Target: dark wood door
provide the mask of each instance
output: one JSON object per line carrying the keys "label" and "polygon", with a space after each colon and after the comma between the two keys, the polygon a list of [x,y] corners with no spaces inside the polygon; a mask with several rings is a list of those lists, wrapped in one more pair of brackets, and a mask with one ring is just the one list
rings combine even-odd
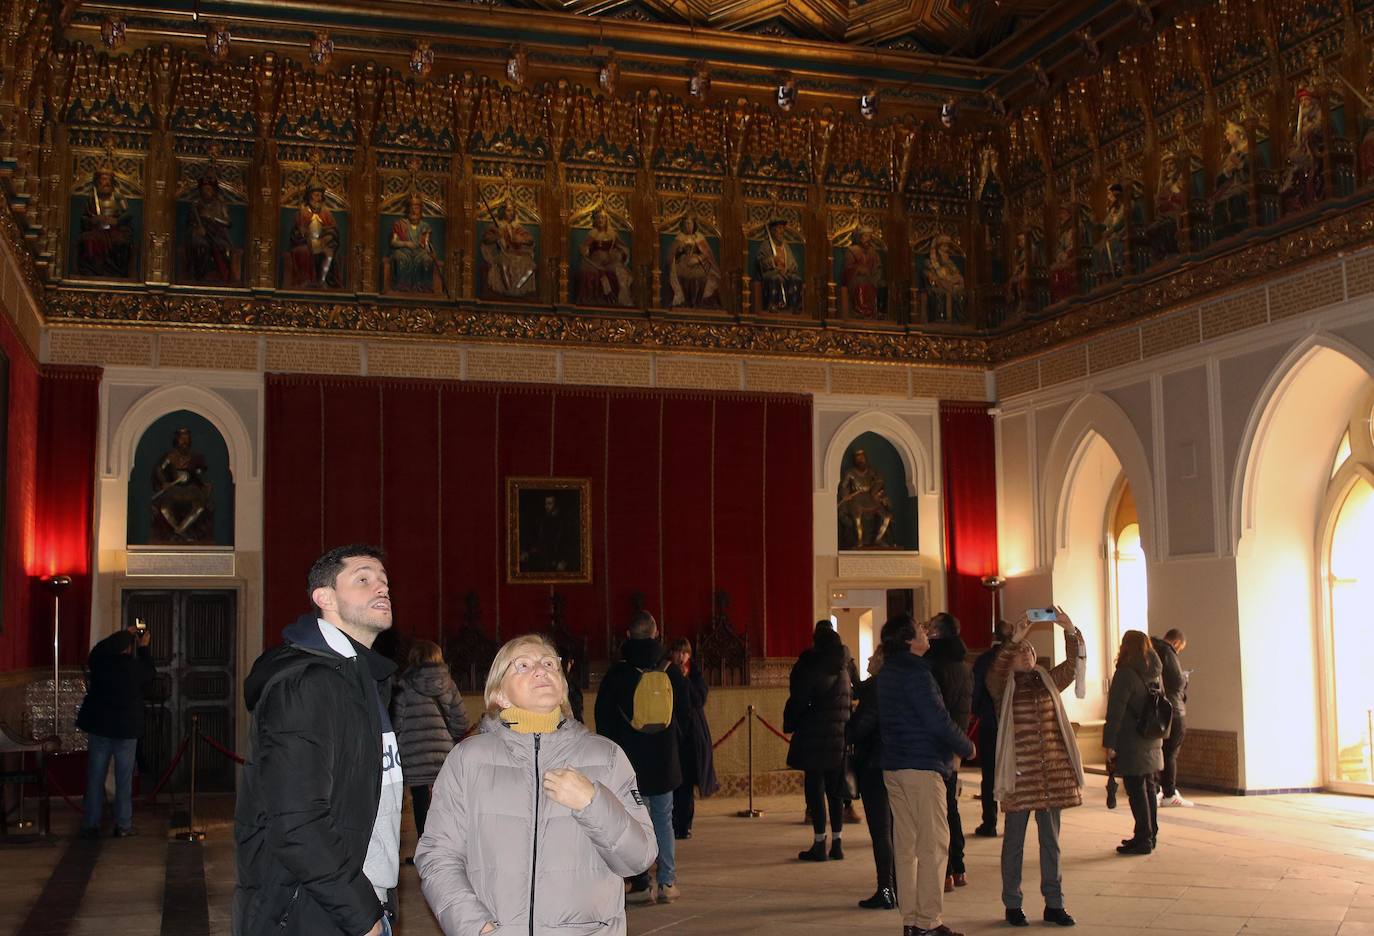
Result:
{"label": "dark wood door", "polygon": [[[193,715],[199,717],[199,731],[232,751],[235,741],[234,716],[236,592],[219,590],[157,590],[126,590],[122,597],[122,618],[126,628],[141,618],[151,631],[150,647],[158,674],[147,704],[142,763],[148,784],[155,783],[163,775],[182,740],[191,732]],[[226,792],[234,790],[234,763],[202,741],[197,758],[197,790],[207,792]],[[179,792],[187,789],[191,759],[189,748],[165,789]]]}

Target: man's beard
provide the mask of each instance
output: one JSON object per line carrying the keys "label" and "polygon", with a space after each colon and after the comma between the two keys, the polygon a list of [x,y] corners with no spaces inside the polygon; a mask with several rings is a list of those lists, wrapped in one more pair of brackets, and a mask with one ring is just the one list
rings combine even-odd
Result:
{"label": "man's beard", "polygon": [[393,621],[391,613],[378,610],[371,607],[371,603],[356,605],[342,605],[339,610],[340,619],[346,624],[364,633],[380,634],[391,628]]}

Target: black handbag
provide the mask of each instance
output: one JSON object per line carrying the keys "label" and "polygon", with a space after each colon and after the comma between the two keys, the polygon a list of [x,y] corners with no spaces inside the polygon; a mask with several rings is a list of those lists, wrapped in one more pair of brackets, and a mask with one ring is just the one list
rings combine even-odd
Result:
{"label": "black handbag", "polygon": [[1137,720],[1136,728],[1139,734],[1147,740],[1164,739],[1169,733],[1174,713],[1173,705],[1163,693],[1157,684],[1148,684],[1146,688],[1146,699]]}

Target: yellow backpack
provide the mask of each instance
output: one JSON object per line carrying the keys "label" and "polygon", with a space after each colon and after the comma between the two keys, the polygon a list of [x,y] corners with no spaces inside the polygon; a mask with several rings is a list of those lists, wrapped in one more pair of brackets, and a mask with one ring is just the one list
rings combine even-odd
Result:
{"label": "yellow backpack", "polygon": [[640,670],[641,675],[635,689],[632,705],[632,716],[627,718],[632,728],[646,734],[654,734],[664,731],[671,725],[674,699],[672,683],[665,670]]}

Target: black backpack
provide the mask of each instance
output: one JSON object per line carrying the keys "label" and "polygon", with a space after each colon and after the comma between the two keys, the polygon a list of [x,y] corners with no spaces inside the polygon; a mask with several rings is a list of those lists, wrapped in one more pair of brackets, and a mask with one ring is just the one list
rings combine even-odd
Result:
{"label": "black backpack", "polygon": [[1174,713],[1173,705],[1162,692],[1159,683],[1157,681],[1146,684],[1146,699],[1137,720],[1136,728],[1139,734],[1147,740],[1162,739],[1168,736]]}

